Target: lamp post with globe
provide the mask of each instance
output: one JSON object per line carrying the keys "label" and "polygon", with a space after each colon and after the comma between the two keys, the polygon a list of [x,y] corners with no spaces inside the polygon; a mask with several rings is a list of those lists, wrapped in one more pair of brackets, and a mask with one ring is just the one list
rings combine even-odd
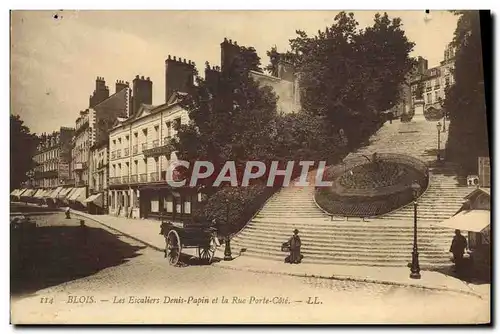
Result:
{"label": "lamp post with globe", "polygon": [[420,271],[418,255],[419,255],[418,251],[417,236],[417,208],[418,204],[417,199],[420,193],[421,188],[420,184],[414,181],[411,186],[413,193],[414,202],[413,200],[414,210],[414,238],[413,243],[412,258],[410,278],[415,279],[421,279]]}
{"label": "lamp post with globe", "polygon": [[440,142],[441,128],[441,124],[439,121],[436,126],[437,130],[438,137],[437,148],[437,161],[439,162],[441,160],[440,151]]}

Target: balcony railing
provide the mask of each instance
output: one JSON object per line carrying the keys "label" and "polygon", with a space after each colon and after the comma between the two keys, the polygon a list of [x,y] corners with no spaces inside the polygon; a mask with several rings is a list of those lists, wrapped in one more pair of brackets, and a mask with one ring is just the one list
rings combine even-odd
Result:
{"label": "balcony railing", "polygon": [[130,183],[133,184],[137,183],[138,181],[138,175],[131,175],[130,178]]}
{"label": "balcony railing", "polygon": [[439,89],[440,87],[440,85],[438,84],[434,86],[434,89]]}
{"label": "balcony railing", "polygon": [[120,184],[118,183],[120,182],[116,182],[119,180],[119,177],[110,177],[109,180],[110,185]]}
{"label": "balcony railing", "polygon": [[122,184],[128,184],[129,182],[129,176],[122,176]]}
{"label": "balcony railing", "polygon": [[117,158],[121,158],[121,149],[117,149],[119,150],[116,150],[116,156]]}
{"label": "balcony railing", "polygon": [[125,148],[124,151],[124,157],[128,157],[129,155],[129,148]]}
{"label": "balcony railing", "polygon": [[111,154],[111,159],[116,159],[116,151],[112,151]]}
{"label": "balcony railing", "polygon": [[148,143],[142,143],[141,148],[142,146],[142,151],[149,149],[148,148]]}
{"label": "balcony railing", "polygon": [[426,91],[431,91],[432,89],[431,85],[430,87],[429,85],[427,88],[426,86]]}
{"label": "balcony railing", "polygon": [[159,181],[158,176],[158,172],[153,172],[151,173],[150,174],[150,182],[155,182]]}
{"label": "balcony railing", "polygon": [[155,140],[153,140],[152,145],[153,143],[152,147],[155,148],[159,146],[159,140],[157,139]]}
{"label": "balcony railing", "polygon": [[133,146],[132,150],[133,154],[137,154],[138,152],[138,145],[136,144],[134,145]]}
{"label": "balcony railing", "polygon": [[147,173],[143,173],[139,175],[140,179],[140,182],[143,183],[147,182]]}

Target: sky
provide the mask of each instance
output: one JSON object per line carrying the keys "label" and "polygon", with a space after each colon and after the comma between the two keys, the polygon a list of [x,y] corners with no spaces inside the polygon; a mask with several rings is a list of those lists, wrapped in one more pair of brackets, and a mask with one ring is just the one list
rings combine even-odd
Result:
{"label": "sky", "polygon": [[[168,55],[186,58],[195,62],[199,71],[203,72],[205,61],[209,61],[211,65],[220,65],[220,44],[226,36],[244,46],[253,46],[257,51],[264,66],[268,64],[267,50],[276,45],[280,53],[289,49],[288,40],[295,37],[295,30],[300,29],[312,34],[332,23],[338,11],[12,11],[11,19],[11,113],[19,115],[32,132],[40,133],[56,131],[62,126],[75,127],[75,121],[80,111],[88,108],[88,100],[94,89],[96,76],[104,77],[111,93],[115,92],[115,80],[132,81],[136,75],[150,77],[153,82],[153,105],[164,104],[164,62]],[[420,55],[429,60],[429,67],[437,66],[442,59],[445,47],[452,40],[458,17],[444,11],[433,11],[428,15],[421,11],[388,11],[389,17],[400,17],[408,39],[416,43],[411,56]],[[372,24],[375,11],[354,11],[355,17],[362,28]]]}

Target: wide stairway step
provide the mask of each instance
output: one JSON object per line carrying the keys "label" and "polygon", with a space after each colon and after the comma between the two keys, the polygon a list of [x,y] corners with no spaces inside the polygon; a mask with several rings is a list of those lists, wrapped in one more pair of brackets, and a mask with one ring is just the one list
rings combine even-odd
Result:
{"label": "wide stairway step", "polygon": [[[294,228],[299,229],[302,242],[303,263],[375,266],[406,266],[411,260],[411,254],[413,247],[413,228],[414,210],[413,203],[378,217],[331,217],[318,208],[314,200],[314,186],[285,188],[271,197],[245,228],[233,237],[232,247],[233,253],[246,248],[242,256],[247,256],[282,261],[288,254],[281,252],[281,244],[290,238]],[[436,226],[442,221],[452,216],[462,207],[465,196],[471,192],[472,188],[460,186],[454,173],[455,166],[435,163],[436,157],[428,152],[437,147],[436,122],[419,120],[406,123],[396,121],[391,124],[387,123],[369,139],[370,144],[349,155],[349,159],[363,159],[359,154],[370,156],[374,153],[397,153],[411,155],[429,164],[429,186],[418,199],[417,216],[417,238],[421,266],[439,266],[451,264],[448,252],[454,230]],[[443,133],[441,139],[442,147],[446,145],[447,133]],[[312,180],[317,172],[312,170],[307,179]]]}

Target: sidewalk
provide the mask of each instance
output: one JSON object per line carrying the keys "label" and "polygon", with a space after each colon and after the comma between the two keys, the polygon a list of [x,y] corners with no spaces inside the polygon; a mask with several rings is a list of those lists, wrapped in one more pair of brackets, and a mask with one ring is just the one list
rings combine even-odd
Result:
{"label": "sidewalk", "polygon": [[[260,259],[237,254],[238,250],[233,249],[233,261],[227,261],[213,262],[214,266],[227,269],[253,272],[294,276],[356,281],[361,282],[413,287],[435,290],[456,292],[474,295],[481,298],[489,298],[490,284],[475,285],[464,282],[458,279],[438,272],[421,270],[421,279],[409,279],[410,270],[406,267],[402,268],[382,267],[352,266],[301,263],[303,264],[293,265],[282,262]],[[108,215],[94,215],[72,210],[72,216],[79,216],[86,219],[90,219],[159,251],[164,251],[165,243],[163,236],[159,234],[160,230],[160,221],[143,219],[129,219],[122,217],[116,217]],[[216,252],[215,257],[222,259],[224,255],[224,244]]]}

